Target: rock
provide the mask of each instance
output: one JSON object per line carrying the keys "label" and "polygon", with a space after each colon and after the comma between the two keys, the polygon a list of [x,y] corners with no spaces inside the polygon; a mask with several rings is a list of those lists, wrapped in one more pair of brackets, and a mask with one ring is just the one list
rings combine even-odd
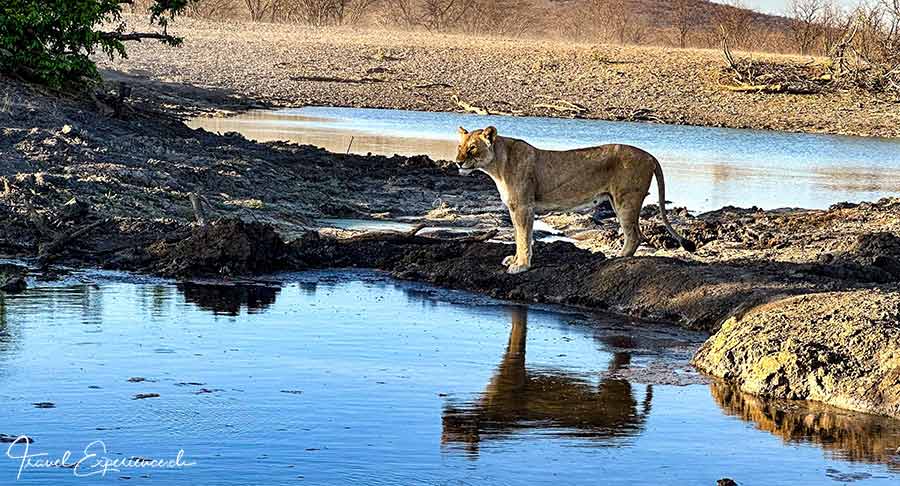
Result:
{"label": "rock", "polygon": [[848,253],[859,259],[863,259],[872,262],[875,258],[884,256],[891,257],[896,257],[900,256],[900,236],[887,232],[877,232],[873,233],[866,233],[859,236],[854,244],[850,249]]}
{"label": "rock", "polygon": [[30,444],[34,442],[32,438],[23,435],[21,436],[17,436],[2,434],[0,434],[0,443],[5,443],[9,444],[14,443],[19,440],[26,443]]}
{"label": "rock", "polygon": [[839,202],[830,206],[828,210],[831,211],[835,211],[845,209],[852,209],[856,208],[860,205],[856,203],[846,202]]}
{"label": "rock", "polygon": [[741,316],[731,318],[702,346],[693,359],[694,365],[706,372],[739,385],[741,390],[764,397],[784,399],[813,400],[848,409],[896,417],[900,417],[900,289],[863,289],[848,291],[816,294],[787,298],[753,308]]}
{"label": "rock", "polygon": [[729,478],[724,478],[717,480],[717,486],[738,486],[738,483],[737,483],[733,480]]}
{"label": "rock", "polygon": [[11,294],[19,293],[27,289],[27,285],[25,278],[27,268],[15,265],[7,264],[0,264],[0,291]]}

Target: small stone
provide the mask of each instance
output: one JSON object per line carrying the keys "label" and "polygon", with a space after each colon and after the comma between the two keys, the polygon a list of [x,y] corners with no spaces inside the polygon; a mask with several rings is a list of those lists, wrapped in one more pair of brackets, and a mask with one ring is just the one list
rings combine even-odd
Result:
{"label": "small stone", "polygon": [[729,478],[722,478],[717,481],[717,486],[738,486],[738,483],[737,483],[733,480]]}
{"label": "small stone", "polygon": [[23,435],[19,436],[13,436],[4,434],[0,434],[0,443],[14,443],[21,439],[21,441],[30,444],[34,442],[32,438]]}
{"label": "small stone", "polygon": [[73,128],[71,125],[67,124],[66,124],[62,127],[61,132],[61,133],[66,135],[72,132]]}

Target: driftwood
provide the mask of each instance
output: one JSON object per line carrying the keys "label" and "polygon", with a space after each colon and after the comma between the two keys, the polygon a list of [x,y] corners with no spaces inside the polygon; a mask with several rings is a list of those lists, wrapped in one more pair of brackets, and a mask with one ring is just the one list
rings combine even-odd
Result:
{"label": "driftwood", "polygon": [[206,220],[205,213],[202,202],[199,196],[195,193],[191,193],[189,197],[194,213],[196,221],[201,227],[206,226]]}
{"label": "driftwood", "polygon": [[536,103],[532,105],[535,108],[541,108],[553,110],[559,112],[577,115],[582,115],[590,111],[584,106],[573,102],[544,95],[540,95],[537,97],[547,99],[547,101]]}
{"label": "driftwood", "polygon": [[27,213],[30,220],[35,226],[41,236],[54,233],[50,230],[45,218],[36,211],[30,199],[26,196],[24,199]]}
{"label": "driftwood", "polygon": [[418,89],[443,88],[449,88],[453,87],[449,84],[441,82],[436,82],[434,83],[428,83],[413,85],[410,87]]}
{"label": "driftwood", "polygon": [[370,241],[374,241],[400,243],[406,242],[420,244],[437,244],[450,241],[455,242],[470,243],[483,242],[494,238],[498,233],[497,229],[472,234],[457,238],[434,238],[417,235],[428,225],[421,222],[408,231],[368,231],[359,235],[348,238],[342,241],[349,243],[356,243]]}
{"label": "driftwood", "polygon": [[833,74],[826,65],[820,65],[813,62],[802,64],[790,64],[760,61],[754,62],[753,58],[743,59],[736,59],[731,51],[726,33],[722,32],[722,48],[726,66],[724,74],[731,79],[720,78],[718,85],[722,88],[732,92],[753,93],[814,94],[822,92],[833,79]]}
{"label": "driftwood", "polygon": [[368,84],[385,82],[381,79],[372,77],[350,78],[344,78],[329,76],[295,76],[290,78],[291,81],[302,82],[316,82],[331,83],[354,84]]}
{"label": "driftwood", "polygon": [[49,243],[41,247],[39,251],[38,262],[41,266],[45,266],[60,256],[66,250],[65,246],[74,240],[81,238],[95,229],[107,223],[109,220],[104,218],[88,225],[65,232],[58,235]]}
{"label": "driftwood", "polygon": [[403,232],[399,231],[367,231],[359,235],[348,238],[348,241],[355,241],[384,240],[407,239],[415,237],[426,225],[422,223],[416,225],[408,231]]}
{"label": "driftwood", "polygon": [[842,90],[863,90],[870,93],[891,92],[900,93],[900,54],[893,63],[890,59],[868,60],[855,49],[854,42],[859,28],[855,25],[850,27],[842,39],[831,49],[827,60],[813,61],[803,63],[746,59],[736,58],[731,51],[727,36],[722,36],[722,48],[726,66],[722,70],[718,81],[719,87],[730,92],[749,93],[773,93],[807,95]]}
{"label": "driftwood", "polygon": [[456,105],[466,112],[481,115],[515,116],[522,113],[520,112],[512,112],[492,110],[474,105],[461,100],[457,95],[452,98]]}

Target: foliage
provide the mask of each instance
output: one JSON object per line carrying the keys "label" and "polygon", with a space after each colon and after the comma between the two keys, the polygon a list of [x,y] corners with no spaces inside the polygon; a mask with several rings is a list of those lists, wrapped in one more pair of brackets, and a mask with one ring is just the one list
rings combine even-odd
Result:
{"label": "foliage", "polygon": [[86,77],[97,78],[97,69],[90,57],[99,51],[110,57],[126,55],[124,41],[155,39],[170,45],[178,45],[182,40],[166,33],[167,21],[183,10],[191,0],[156,0],[149,6],[150,23],[161,32],[126,32],[127,27],[122,17],[122,6],[131,4],[133,0],[3,0],[0,4],[0,71],[22,77],[54,87],[61,87],[75,83]]}

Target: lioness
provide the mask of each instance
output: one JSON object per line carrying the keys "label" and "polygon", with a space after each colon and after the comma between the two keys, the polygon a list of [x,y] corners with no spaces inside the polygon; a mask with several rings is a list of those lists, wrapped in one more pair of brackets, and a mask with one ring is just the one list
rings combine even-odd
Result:
{"label": "lioness", "polygon": [[667,230],[686,251],[693,252],[696,245],[677,233],[668,222],[665,207],[665,185],[660,164],[652,155],[636,147],[615,144],[564,151],[539,150],[522,140],[498,136],[496,128],[491,126],[470,133],[460,126],[458,152],[456,159],[461,175],[467,175],[476,170],[483,171],[494,180],[504,204],[508,207],[515,232],[516,254],[505,258],[503,264],[511,275],[526,271],[531,267],[533,238],[532,233],[535,211],[545,211],[583,209],[595,206],[604,200],[610,200],[625,235],[625,241],[620,256],[634,256],[642,237],[639,225],[639,215],[654,174],[658,183],[661,218]]}

